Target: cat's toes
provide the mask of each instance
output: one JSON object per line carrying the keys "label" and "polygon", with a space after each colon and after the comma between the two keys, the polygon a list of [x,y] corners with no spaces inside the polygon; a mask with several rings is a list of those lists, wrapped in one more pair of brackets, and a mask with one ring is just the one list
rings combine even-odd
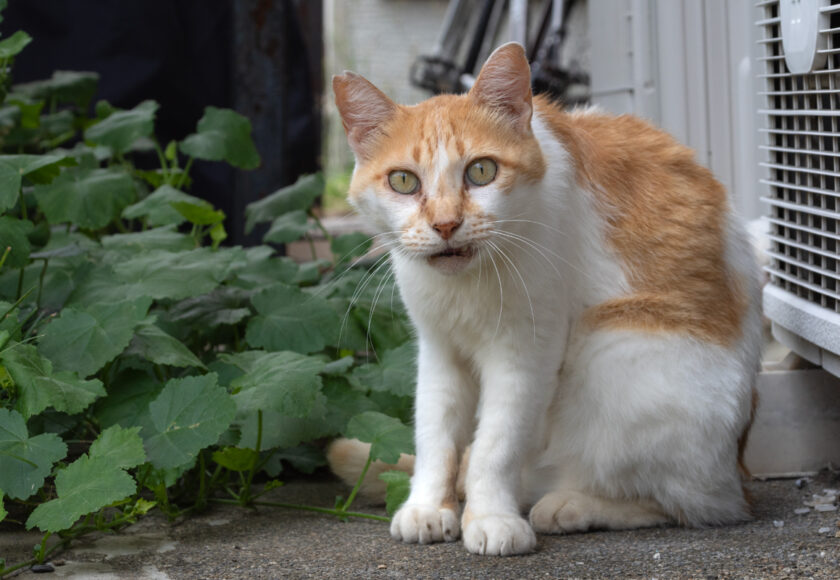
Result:
{"label": "cat's toes", "polygon": [[586,531],[591,526],[587,514],[590,508],[586,505],[586,496],[573,492],[556,492],[544,496],[531,510],[529,518],[534,530],[539,533],[556,534]]}
{"label": "cat's toes", "polygon": [[525,519],[516,515],[490,515],[471,519],[464,529],[464,544],[469,552],[482,555],[493,555],[504,556],[528,553],[534,551],[536,544],[536,536],[532,528]]}
{"label": "cat's toes", "polygon": [[457,540],[460,534],[460,525],[457,515],[452,509],[442,508],[426,505],[406,504],[396,513],[392,519],[390,530],[392,538],[408,543],[416,543],[425,544],[444,541],[449,542]]}

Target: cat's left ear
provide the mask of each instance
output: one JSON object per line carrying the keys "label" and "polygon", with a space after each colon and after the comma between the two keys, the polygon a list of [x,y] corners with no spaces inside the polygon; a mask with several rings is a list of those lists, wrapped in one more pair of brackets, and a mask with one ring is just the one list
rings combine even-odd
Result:
{"label": "cat's left ear", "polygon": [[366,158],[370,155],[373,142],[380,129],[397,112],[397,105],[371,83],[362,76],[347,70],[344,74],[333,77],[332,81],[336,104],[341,116],[350,146],[358,158]]}
{"label": "cat's left ear", "polygon": [[523,47],[519,43],[510,42],[496,49],[485,63],[468,95],[485,105],[501,112],[512,120],[517,128],[524,132],[529,132],[532,113],[532,100],[530,67]]}

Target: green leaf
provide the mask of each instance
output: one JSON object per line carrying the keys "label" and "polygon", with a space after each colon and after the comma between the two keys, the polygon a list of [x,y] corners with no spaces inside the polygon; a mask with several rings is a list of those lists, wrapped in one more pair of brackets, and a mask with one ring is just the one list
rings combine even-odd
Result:
{"label": "green leaf", "polygon": [[136,490],[136,484],[133,478],[121,468],[113,464],[109,457],[97,457],[83,456],[58,473],[55,479],[57,498],[37,506],[26,522],[27,530],[36,527],[45,532],[58,532],[69,528],[81,517],[134,494]]}
{"label": "green leaf", "polygon": [[29,240],[27,236],[33,231],[33,224],[27,220],[22,220],[7,216],[0,216],[0,255],[1,257],[7,248],[11,248],[11,252],[7,256],[4,266],[8,268],[18,268],[25,267],[29,262],[29,258],[31,247]]}
{"label": "green leaf", "polygon": [[315,357],[309,357],[293,352],[282,352],[266,353],[253,352],[234,355],[222,355],[219,359],[238,366],[247,372],[233,381],[230,386],[239,391],[233,397],[240,412],[270,409],[283,415],[298,417],[307,417],[323,399],[321,392],[321,378],[319,374],[325,363]]}
{"label": "green leaf", "polygon": [[250,233],[257,223],[272,221],[283,214],[297,210],[307,211],[319,196],[323,193],[325,185],[323,174],[317,173],[299,178],[294,184],[283,188],[262,199],[246,206],[246,233]]}
{"label": "green leaf", "polygon": [[275,243],[282,244],[292,242],[304,236],[311,228],[308,221],[308,216],[306,212],[302,210],[296,210],[285,214],[275,219],[270,228],[263,238],[263,243]]}
{"label": "green leaf", "polygon": [[247,293],[243,290],[226,286],[221,286],[207,294],[185,299],[172,306],[168,313],[168,320],[182,322],[194,328],[208,329],[223,325],[237,324],[251,315],[251,310],[246,307],[248,302]]}
{"label": "green leaf", "polygon": [[94,415],[103,427],[109,427],[113,425],[120,425],[127,428],[136,426],[153,429],[151,418],[148,411],[149,403],[158,396],[163,387],[158,381],[146,373],[132,369],[120,373],[112,382],[109,388],[110,392],[106,398],[97,401],[94,411]]}
{"label": "green leaf", "polygon": [[41,113],[45,104],[43,101],[27,102],[21,99],[11,98],[7,98],[6,103],[16,106],[20,112],[20,124],[22,128],[29,129],[37,129],[41,123]]}
{"label": "green leaf", "polygon": [[147,296],[157,299],[181,299],[207,293],[216,288],[228,275],[234,262],[245,258],[241,248],[214,251],[209,248],[200,248],[187,252],[149,251],[130,259],[125,260],[113,266],[117,279],[126,286],[130,296]]}
{"label": "green leaf", "polygon": [[240,169],[254,169],[260,164],[260,158],[251,137],[251,123],[247,118],[231,110],[212,107],[207,107],[202,118],[198,121],[197,132],[184,139],[180,146],[181,152],[195,158],[212,161],[219,161],[224,160]]}
{"label": "green leaf", "polygon": [[416,349],[414,343],[408,342],[396,348],[388,350],[383,354],[381,363],[375,364],[365,364],[355,369],[352,374],[352,380],[363,388],[391,393],[398,396],[410,396],[414,394],[416,382]]}
{"label": "green leaf", "polygon": [[366,411],[381,411],[377,404],[363,393],[352,388],[350,384],[345,378],[328,376],[323,379],[324,384],[322,390],[323,394],[327,397],[327,409],[326,420],[339,432],[343,432],[351,418]]}
{"label": "green leaf", "polygon": [[64,442],[54,433],[46,433],[30,438],[24,418],[16,411],[0,408],[0,486],[10,498],[25,500],[41,488],[54,463],[66,456],[67,448]]}
{"label": "green leaf", "polygon": [[19,392],[17,406],[22,415],[27,419],[49,407],[61,412],[72,414],[79,413],[89,406],[98,398],[106,394],[101,381],[80,379],[75,373],[67,372],[53,373],[51,362],[41,356],[33,345],[19,344],[0,353],[0,360],[14,380]]}
{"label": "green leaf", "polygon": [[224,449],[214,452],[212,456],[213,460],[221,466],[236,472],[242,472],[250,470],[258,457],[258,453],[252,449],[232,447],[225,447]]}
{"label": "green leaf", "polygon": [[142,440],[139,434],[140,426],[127,429],[114,425],[104,430],[92,444],[88,453],[91,458],[104,458],[110,466],[122,468],[131,468],[146,462],[146,457]]}
{"label": "green leaf", "polygon": [[151,250],[165,250],[171,252],[184,252],[195,248],[195,241],[190,236],[177,232],[174,225],[151,229],[141,232],[135,232],[102,237],[102,244],[106,249],[123,251],[128,255],[135,256]]}
{"label": "green leaf", "polygon": [[282,462],[286,462],[292,465],[293,468],[303,473],[312,474],[317,469],[327,465],[326,459],[322,450],[316,447],[305,445],[301,445],[274,453],[266,463],[264,469],[271,477],[275,477],[283,471],[283,467]]}
{"label": "green leaf", "polygon": [[399,459],[401,453],[413,453],[413,435],[412,430],[397,419],[372,410],[355,416],[349,422],[344,434],[349,438],[354,438],[371,444],[370,457],[374,460],[380,460],[389,464],[396,464]]}
{"label": "green leaf", "polygon": [[33,40],[31,36],[25,32],[21,31],[17,31],[13,34],[0,42],[0,59],[7,59],[15,56],[18,54]]}
{"label": "green leaf", "polygon": [[121,154],[126,152],[138,138],[152,136],[154,129],[154,121],[156,112],[159,107],[158,103],[148,99],[130,110],[114,112],[102,120],[88,127],[84,133],[85,139],[94,143],[109,147],[116,153]]}
{"label": "green leaf", "polygon": [[146,449],[150,461],[156,468],[173,468],[194,460],[200,450],[217,442],[220,436],[230,425],[235,415],[236,407],[232,398],[217,382],[217,376],[213,373],[201,376],[169,380],[160,395],[148,406],[156,432],[146,434]]}
{"label": "green leaf", "polygon": [[[263,410],[263,429],[261,443],[261,449],[270,449],[276,447],[293,447],[317,439],[336,435],[339,431],[325,419],[325,408],[321,400],[308,417],[304,418],[285,416],[270,410]],[[255,448],[257,436],[257,412],[248,412],[237,416],[237,423],[240,428],[241,437],[238,443],[239,447]]]}
{"label": "green leaf", "polygon": [[165,332],[156,325],[154,317],[149,317],[138,325],[135,331],[135,335],[126,351],[126,355],[134,355],[157,364],[180,367],[192,367],[205,368],[204,364],[179,340]]}
{"label": "green leaf", "polygon": [[59,103],[72,103],[81,108],[85,108],[89,104],[97,90],[99,75],[91,72],[55,71],[50,79],[15,85],[13,88],[16,93],[21,93],[33,99],[48,101],[54,99]]}
{"label": "green leaf", "polygon": [[325,299],[315,295],[307,294],[294,287],[279,284],[262,290],[252,297],[252,303],[259,314],[249,321],[246,331],[246,339],[249,345],[277,351],[290,350],[305,353],[318,351],[337,340],[340,328],[340,317]]}
{"label": "green leaf", "polygon": [[164,156],[166,160],[171,162],[176,159],[177,153],[177,141],[171,140],[167,145],[164,151]]}
{"label": "green leaf", "polygon": [[128,345],[134,335],[135,329],[145,317],[151,302],[148,298],[111,303],[93,304],[83,309],[65,308],[59,317],[51,322],[45,330],[39,345],[40,353],[51,360],[57,369],[77,372],[84,377],[91,375],[122,352]]}
{"label": "green leaf", "polygon": [[389,515],[393,515],[402,505],[407,500],[410,490],[410,477],[408,473],[401,471],[391,470],[380,474],[378,478],[386,483],[386,510]]}
{"label": "green leaf", "polygon": [[49,185],[35,186],[34,193],[39,205],[51,224],[70,222],[87,229],[101,229],[119,217],[123,209],[132,202],[135,194],[134,185],[130,175],[119,169],[94,169],[78,167],[65,171]]}
{"label": "green leaf", "polygon": [[59,175],[61,166],[73,166],[76,162],[67,155],[60,154],[38,155],[23,155],[0,155],[0,212],[14,206],[18,199],[23,177],[25,176],[35,183],[48,183]]}
{"label": "green leaf", "polygon": [[168,185],[162,185],[151,194],[141,201],[127,207],[122,211],[122,218],[130,219],[146,218],[146,222],[149,226],[176,225],[186,222],[186,217],[172,205],[179,202],[195,206],[206,207],[212,211],[212,206],[207,202],[198,198],[185,193]]}
{"label": "green leaf", "polygon": [[208,225],[217,224],[224,221],[225,217],[225,213],[219,210],[215,210],[210,204],[202,205],[180,201],[176,201],[170,204],[180,215],[192,224],[201,225]]}
{"label": "green leaf", "polygon": [[334,258],[337,263],[343,263],[351,260],[354,258],[365,255],[371,247],[374,238],[364,233],[357,232],[343,235],[332,238],[331,248]]}
{"label": "green leaf", "polygon": [[246,249],[246,264],[236,271],[235,284],[248,289],[259,289],[279,283],[294,284],[299,281],[300,266],[288,257],[274,257],[274,249],[267,246],[259,246]]}
{"label": "green leaf", "polygon": [[[5,494],[1,488],[0,490],[0,523],[4,520],[9,513],[5,510],[4,503],[4,498]],[[4,564],[0,560],[0,565]]]}

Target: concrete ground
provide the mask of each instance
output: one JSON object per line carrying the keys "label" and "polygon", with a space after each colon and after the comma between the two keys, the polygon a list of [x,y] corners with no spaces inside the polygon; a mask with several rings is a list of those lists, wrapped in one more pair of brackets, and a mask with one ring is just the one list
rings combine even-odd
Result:
{"label": "concrete ground", "polygon": [[[421,578],[840,578],[840,514],[835,510],[796,514],[815,493],[840,488],[840,476],[825,472],[798,488],[794,480],[751,481],[747,486],[753,497],[755,520],[745,524],[721,528],[699,529],[667,528],[540,537],[536,554],[509,558],[483,557],[467,554],[460,543],[423,546],[398,544],[389,538],[387,523],[365,520],[341,521],[314,513],[267,507],[254,511],[231,506],[216,506],[210,511],[173,525],[154,514],[119,534],[104,535],[80,541],[55,558],[55,578],[140,579]],[[344,486],[331,480],[294,482],[271,493],[273,500],[330,507],[336,495],[348,493]],[[39,536],[0,530],[0,555],[10,563],[24,560]],[[354,509],[382,514],[382,508],[358,502]],[[33,572],[25,570],[16,578],[32,578]]]}

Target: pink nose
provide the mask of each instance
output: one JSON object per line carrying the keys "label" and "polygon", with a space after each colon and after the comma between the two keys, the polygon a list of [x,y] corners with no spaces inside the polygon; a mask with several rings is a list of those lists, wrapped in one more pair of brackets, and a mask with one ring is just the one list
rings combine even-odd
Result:
{"label": "pink nose", "polygon": [[462,221],[449,221],[451,222],[433,224],[432,226],[439,234],[444,240],[448,240],[453,234],[457,228],[461,225]]}

